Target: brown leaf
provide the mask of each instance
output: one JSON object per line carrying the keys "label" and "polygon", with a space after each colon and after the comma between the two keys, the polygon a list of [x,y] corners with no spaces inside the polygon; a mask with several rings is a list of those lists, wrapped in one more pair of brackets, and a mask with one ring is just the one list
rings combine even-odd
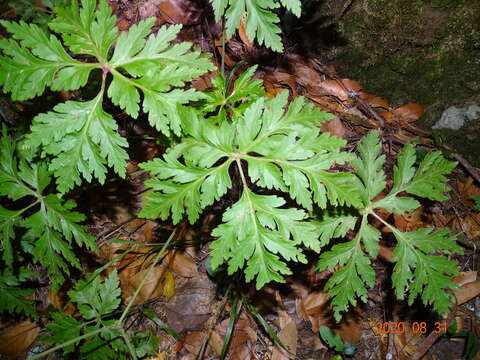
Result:
{"label": "brown leaf", "polygon": [[164,264],[169,268],[179,275],[185,277],[195,277],[199,276],[197,264],[190,258],[184,255],[180,252],[176,250],[172,250],[167,252],[167,254],[163,260],[163,264]]}
{"label": "brown leaf", "polygon": [[375,108],[380,108],[389,109],[389,102],[384,99],[379,97],[379,96],[362,91],[359,93],[359,97],[364,100],[371,106]]}
{"label": "brown leaf", "polygon": [[[298,334],[296,324],[287,312],[281,309],[279,312],[280,332],[279,331],[278,336],[283,345],[289,350],[291,354],[296,355],[297,349],[297,340]],[[271,360],[286,360],[292,357],[283,349],[276,345],[273,350]]]}
{"label": "brown leaf", "polygon": [[331,95],[336,97],[342,101],[346,101],[350,99],[350,92],[357,92],[361,90],[362,86],[358,82],[348,79],[339,79],[337,80],[328,80],[322,81],[318,86],[323,90],[325,95]]}
{"label": "brown leaf", "polygon": [[392,111],[393,114],[398,117],[405,121],[409,122],[413,122],[420,118],[424,111],[424,109],[421,105],[417,104],[406,104],[406,105],[399,107]]}
{"label": "brown leaf", "polygon": [[240,26],[238,30],[238,31],[240,38],[245,45],[250,48],[251,48],[254,46],[252,42],[249,39],[246,33],[246,27],[245,22],[243,17],[240,22]]}
{"label": "brown leaf", "polygon": [[[236,360],[244,360],[251,359],[253,354],[252,345],[256,343],[257,339],[256,333],[252,327],[250,320],[242,317],[236,323],[229,348],[229,359]],[[213,338],[215,338],[215,345],[211,344],[219,356],[220,354],[229,320],[230,319],[226,319],[216,326],[213,332]]]}
{"label": "brown leaf", "polygon": [[198,23],[202,12],[201,8],[192,1],[190,0],[163,0],[157,5],[160,13],[163,18],[169,23],[189,25],[193,24]]}
{"label": "brown leaf", "polygon": [[345,138],[346,131],[345,127],[343,123],[337,115],[335,118],[322,125],[321,129],[330,133],[330,134],[340,138]]}
{"label": "brown leaf", "polygon": [[40,329],[37,324],[29,321],[23,321],[5,330],[2,329],[0,336],[0,354],[11,357],[16,357],[25,354],[28,349],[35,341],[39,335]]}
{"label": "brown leaf", "polygon": [[[168,299],[172,297],[175,293],[175,281],[172,273],[163,267],[156,266],[147,278],[135,301],[135,304],[141,304],[154,299],[164,296]],[[132,268],[129,268],[119,273],[122,290],[122,296],[127,303],[134,293],[147,273],[148,269],[145,269],[139,272]]]}
{"label": "brown leaf", "polygon": [[466,272],[461,272],[460,275],[457,276],[453,278],[453,280],[456,284],[460,286],[464,286],[466,284],[476,281],[477,277],[477,271],[468,271]]}
{"label": "brown leaf", "polygon": [[475,281],[466,284],[462,286],[459,290],[455,290],[454,293],[457,299],[457,304],[460,305],[471,300],[472,299],[476,297],[480,294],[480,281]]}

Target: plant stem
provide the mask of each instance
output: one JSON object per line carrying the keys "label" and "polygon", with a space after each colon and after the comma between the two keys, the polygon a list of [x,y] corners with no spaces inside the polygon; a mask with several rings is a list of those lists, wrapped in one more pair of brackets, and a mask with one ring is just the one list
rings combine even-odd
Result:
{"label": "plant stem", "polygon": [[115,326],[113,325],[110,326],[102,327],[101,328],[75,338],[67,341],[51,348],[45,351],[30,358],[32,360],[39,359],[57,350],[62,349],[62,348],[70,345],[93,336],[109,328],[113,328]]}
{"label": "plant stem", "polygon": [[226,17],[222,16],[222,34],[221,39],[222,43],[221,62],[221,74],[224,79],[225,79],[225,18]]}
{"label": "plant stem", "polygon": [[136,355],[135,350],[132,344],[128,335],[123,327],[122,327],[120,328],[119,329],[121,334],[127,346],[132,357],[132,359],[137,360],[138,358]]}
{"label": "plant stem", "polygon": [[150,266],[146,274],[143,278],[122,314],[120,318],[116,323],[119,328],[123,328],[123,323],[129,311],[137,297],[138,297],[139,293],[149,277],[154,268],[157,264],[164,252],[174,237],[176,233],[176,228],[171,234],[168,239],[163,246],[159,253],[155,257],[153,262]]}

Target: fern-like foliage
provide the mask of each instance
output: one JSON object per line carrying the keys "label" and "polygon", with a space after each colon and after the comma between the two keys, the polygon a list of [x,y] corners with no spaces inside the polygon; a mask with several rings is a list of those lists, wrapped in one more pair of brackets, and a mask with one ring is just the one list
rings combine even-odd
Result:
{"label": "fern-like foliage", "polygon": [[480,211],[480,195],[473,195],[471,198],[475,201],[474,210],[479,211]]}
{"label": "fern-like foliage", "polygon": [[[359,156],[350,161],[358,177],[357,187],[362,199],[360,210],[360,223],[355,236],[351,241],[334,245],[331,250],[322,253],[317,266],[318,270],[332,269],[340,265],[341,269],[334,273],[327,283],[327,288],[331,296],[336,318],[340,318],[340,313],[347,310],[350,304],[355,305],[357,296],[365,301],[367,297],[367,287],[373,287],[375,280],[375,273],[371,265],[371,259],[377,256],[378,243],[381,236],[379,231],[368,223],[368,218],[375,218],[391,229],[398,243],[394,251],[394,267],[392,281],[396,296],[400,299],[408,298],[408,303],[412,304],[415,298],[420,295],[423,302],[440,312],[447,313],[451,304],[453,295],[446,290],[457,288],[451,277],[458,273],[456,263],[446,258],[443,254],[462,253],[462,249],[458,246],[448,230],[435,231],[431,228],[424,228],[410,232],[402,232],[376,214],[375,210],[381,208],[397,214],[401,214],[415,209],[421,205],[417,200],[407,195],[407,193],[433,200],[446,200],[444,193],[447,189],[445,175],[451,172],[455,164],[444,159],[439,151],[427,154],[418,167],[415,167],[416,157],[413,145],[407,144],[397,157],[397,163],[394,169],[393,188],[383,197],[378,200],[378,195],[386,189],[385,174],[383,168],[385,157],[381,154],[381,145],[378,138],[378,131],[373,131],[360,142],[358,148]],[[322,244],[327,244],[331,238],[344,236],[347,231],[356,228],[351,216],[337,214],[327,216],[319,225],[322,236]]]}
{"label": "fern-like foliage", "polygon": [[33,290],[26,287],[25,282],[29,280],[33,276],[37,274],[35,272],[27,268],[21,267],[15,274],[11,269],[7,269],[0,273],[0,312],[19,313],[23,313],[32,318],[37,319],[38,315],[35,309],[34,302],[26,298],[33,293]]}
{"label": "fern-like foliage", "polygon": [[[63,348],[63,354],[66,355],[75,352],[78,359],[96,359],[100,360],[119,359],[131,359],[134,355],[139,358],[156,353],[159,340],[153,336],[150,332],[138,333],[132,336],[126,334],[124,330],[116,326],[114,312],[119,308],[121,301],[120,297],[121,291],[118,277],[115,270],[102,283],[97,275],[84,280],[80,280],[68,294],[71,301],[77,305],[81,318],[77,318],[58,312],[52,314],[53,321],[46,325],[51,334],[43,338],[45,342],[58,345],[69,341],[73,342]],[[128,345],[124,338],[128,336]],[[81,340],[87,338],[86,342]]]}
{"label": "fern-like foliage", "polygon": [[[86,233],[84,228],[80,223],[85,219],[85,215],[71,210],[76,206],[72,200],[64,201],[54,193],[49,193],[47,189],[52,179],[51,174],[44,163],[32,163],[17,157],[15,150],[15,144],[3,129],[4,134],[0,140],[0,196],[9,197],[13,202],[21,199],[24,206],[19,208],[14,206],[4,207],[0,205],[0,227],[2,260],[11,275],[16,259],[19,255],[18,249],[18,239],[22,248],[33,256],[33,260],[45,266],[54,289],[58,287],[70,273],[70,266],[81,268],[80,263],[73,250],[73,245],[84,247],[93,251],[97,249],[95,239]],[[17,228],[24,228],[24,235],[19,239]],[[18,281],[25,278],[21,276]]]}
{"label": "fern-like foliage", "polygon": [[[203,210],[226,194],[234,182],[241,184],[243,188],[240,199],[225,212],[222,223],[212,233],[217,239],[210,244],[213,269],[228,261],[229,274],[244,268],[247,281],[256,278],[257,289],[271,281],[284,281],[283,275],[291,273],[285,261],[306,261],[301,248],[308,247],[318,251],[320,247],[318,224],[311,219],[314,204],[323,207],[327,204],[359,206],[361,201],[353,181],[353,174],[329,171],[333,164],[342,164],[351,157],[340,150],[346,141],[331,136],[327,133],[320,134],[319,125],[332,118],[331,115],[314,108],[301,97],[294,100],[287,109],[288,92],[284,92],[273,99],[260,98],[246,107],[243,111],[232,110],[230,121],[211,122],[192,110],[184,129],[188,135],[170,149],[162,158],[140,165],[156,177],[145,183],[156,191],[148,196],[140,215],[144,217],[166,219],[171,216],[176,224],[186,215],[191,223],[195,222]],[[273,189],[286,193],[306,210],[287,208],[285,199],[274,195],[265,195],[261,189]]]}
{"label": "fern-like foliage", "polygon": [[235,30],[239,28],[241,19],[245,16],[246,34],[251,41],[257,40],[260,45],[264,45],[278,52],[284,51],[280,35],[281,30],[278,25],[280,19],[272,10],[283,6],[289,10],[298,17],[301,15],[301,0],[210,0],[214,10],[216,20],[219,21],[225,14],[226,20],[226,33],[229,38],[234,34]]}
{"label": "fern-like foliage", "polygon": [[[81,0],[81,7],[77,0],[72,0],[69,6],[55,8],[55,19],[48,25],[63,41],[34,24],[0,21],[11,35],[11,39],[0,39],[0,84],[5,92],[11,92],[13,100],[26,100],[43,94],[48,87],[54,90],[76,90],[86,85],[93,70],[101,70],[103,75],[98,94],[90,102],[70,101],[57,105],[51,113],[37,115],[25,143],[26,149],[42,149],[42,155],[54,157],[49,167],[57,179],[58,187],[61,192],[66,192],[82,182],[82,178],[91,181],[93,177],[104,183],[108,166],[121,176],[125,175],[125,161],[128,157],[125,149],[128,145],[125,139],[117,135],[117,125],[112,116],[104,111],[102,105],[105,95],[132,117],[137,119],[141,108],[148,116],[151,125],[168,135],[172,131],[179,136],[181,132],[181,109],[184,104],[202,97],[201,93],[181,89],[187,82],[213,68],[209,60],[198,52],[190,51],[191,43],[170,44],[180,30],[180,26],[161,27],[156,34],[150,34],[155,20],[151,18],[132,26],[128,31],[120,34],[116,26],[116,18],[105,0],[100,0],[98,6],[96,0]],[[112,75],[112,81],[107,83],[107,74]],[[89,61],[77,60],[79,54]]]}

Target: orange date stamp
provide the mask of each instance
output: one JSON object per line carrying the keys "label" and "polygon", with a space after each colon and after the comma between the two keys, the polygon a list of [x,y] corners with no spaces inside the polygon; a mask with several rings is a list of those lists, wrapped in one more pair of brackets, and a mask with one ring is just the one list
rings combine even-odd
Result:
{"label": "orange date stamp", "polygon": [[[416,322],[410,323],[395,321],[389,321],[385,322],[376,322],[373,328],[373,330],[376,335],[385,334],[404,334],[406,327],[411,327],[411,332],[415,334],[426,334],[428,330],[428,324],[425,322]],[[438,321],[433,323],[433,332],[437,334],[445,334],[448,328],[447,321]]]}

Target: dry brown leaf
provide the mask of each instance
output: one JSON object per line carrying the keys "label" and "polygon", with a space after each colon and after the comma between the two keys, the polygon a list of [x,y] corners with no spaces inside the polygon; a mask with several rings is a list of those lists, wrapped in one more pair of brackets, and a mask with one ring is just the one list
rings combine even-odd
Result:
{"label": "dry brown leaf", "polygon": [[422,106],[418,104],[407,104],[405,105],[400,107],[393,110],[392,113],[403,120],[409,122],[413,122],[415,121],[422,116],[424,110],[423,106]]}
{"label": "dry brown leaf", "polygon": [[23,321],[7,329],[1,331],[0,336],[0,354],[11,357],[17,357],[25,354],[28,349],[35,341],[39,335],[40,329],[37,324],[29,321]]}
{"label": "dry brown leaf", "polygon": [[402,231],[402,232],[413,231],[425,226],[424,222],[422,221],[422,217],[424,210],[422,206],[410,212],[406,212],[402,215],[394,214],[395,227]]}
{"label": "dry brown leaf", "polygon": [[467,302],[476,297],[480,294],[480,281],[476,281],[465,284],[459,290],[455,290],[454,293],[457,299],[457,304],[460,305]]}
{"label": "dry brown leaf", "polygon": [[[287,312],[283,310],[279,310],[279,316],[280,330],[278,336],[283,345],[289,350],[291,354],[296,355],[297,349],[298,334],[296,324]],[[287,360],[292,357],[283,349],[276,345],[273,349],[271,360]]]}
{"label": "dry brown leaf", "polygon": [[363,88],[358,82],[348,79],[338,79],[333,80],[326,80],[317,85],[324,91],[324,95],[331,95],[336,97],[343,102],[351,99],[350,94],[359,92]]}
{"label": "dry brown leaf", "polygon": [[163,264],[179,275],[185,277],[195,277],[199,276],[197,264],[191,259],[180,252],[176,250],[169,250],[167,254],[163,260]]}
{"label": "dry brown leaf", "polygon": [[251,48],[254,46],[253,44],[249,39],[246,33],[246,27],[244,18],[242,18],[240,22],[240,26],[238,30],[238,31],[240,38],[245,45],[250,48]]}
{"label": "dry brown leaf", "polygon": [[[241,317],[236,324],[229,348],[229,354],[228,358],[234,360],[242,360],[251,359],[253,354],[252,346],[256,343],[257,339],[256,333],[249,319],[243,318]],[[226,319],[216,326],[212,334],[212,339],[215,339],[212,345],[218,356],[220,354],[229,320],[230,319]]]}
{"label": "dry brown leaf", "polygon": [[384,245],[380,245],[378,251],[378,255],[385,260],[390,263],[394,262],[393,261],[393,249],[385,246]]}
{"label": "dry brown leaf", "polygon": [[[184,339],[184,348],[190,353],[196,356],[199,352],[202,346],[204,339],[204,337],[205,333],[201,331],[195,331],[186,335]],[[210,346],[208,346],[206,350],[204,356],[208,356],[210,352]]]}
{"label": "dry brown leaf", "polygon": [[72,315],[76,313],[76,309],[75,305],[71,302],[70,302],[68,297],[66,293],[63,291],[59,290],[59,291],[55,293],[51,290],[50,289],[48,296],[50,302],[53,306],[55,308],[67,315]]}
{"label": "dry brown leaf", "polygon": [[202,12],[201,8],[192,1],[190,0],[162,0],[157,6],[159,11],[161,15],[167,22],[177,24],[190,24],[198,23]]}
{"label": "dry brown leaf", "polygon": [[[163,267],[157,266],[153,270],[148,277],[135,301],[135,304],[141,304],[146,302],[163,296],[169,299],[175,294],[175,280],[172,273]],[[119,277],[121,282],[122,296],[127,303],[132,296],[147,273],[148,269],[137,272],[134,269],[130,268],[120,272]]]}
{"label": "dry brown leaf", "polygon": [[343,123],[337,115],[335,118],[322,125],[322,131],[326,131],[330,133],[330,134],[340,138],[345,138],[346,131],[345,127]]}
{"label": "dry brown leaf", "polygon": [[389,109],[389,105],[388,101],[376,95],[362,91],[359,93],[359,97],[364,100],[371,106],[375,108],[380,108]]}
{"label": "dry brown leaf", "polygon": [[477,280],[477,271],[468,271],[466,272],[461,272],[460,275],[457,276],[453,278],[453,280],[456,284],[460,286],[464,286],[466,284],[473,282]]}

